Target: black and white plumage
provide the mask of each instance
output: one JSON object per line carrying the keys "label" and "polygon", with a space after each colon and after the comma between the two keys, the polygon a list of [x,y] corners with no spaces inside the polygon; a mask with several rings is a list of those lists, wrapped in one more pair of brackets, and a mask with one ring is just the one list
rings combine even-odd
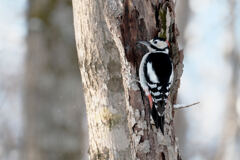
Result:
{"label": "black and white plumage", "polygon": [[145,45],[148,48],[149,52],[144,55],[141,61],[141,63],[139,69],[139,75],[141,87],[142,87],[149,99],[152,117],[156,126],[156,128],[160,128],[160,129],[164,135],[164,117],[165,105],[166,105],[169,92],[172,83],[173,77],[173,67],[172,62],[169,55],[169,46],[168,42],[164,39],[158,38],[156,38],[149,41],[139,41],[138,43]]}

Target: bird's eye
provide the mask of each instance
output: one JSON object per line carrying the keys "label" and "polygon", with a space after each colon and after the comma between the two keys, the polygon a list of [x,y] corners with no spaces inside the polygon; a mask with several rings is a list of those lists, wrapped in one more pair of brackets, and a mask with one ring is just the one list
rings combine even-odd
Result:
{"label": "bird's eye", "polygon": [[157,44],[157,41],[154,41],[154,44]]}

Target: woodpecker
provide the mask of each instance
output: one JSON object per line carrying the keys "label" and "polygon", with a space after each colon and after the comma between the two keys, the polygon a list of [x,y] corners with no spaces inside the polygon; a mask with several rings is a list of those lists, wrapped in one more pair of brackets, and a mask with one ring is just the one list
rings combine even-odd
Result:
{"label": "woodpecker", "polygon": [[173,66],[172,61],[169,55],[169,44],[167,40],[162,38],[155,38],[149,41],[138,41],[138,44],[142,44],[147,47],[148,51],[143,57],[140,64],[139,71],[140,84],[149,100],[151,114],[155,124],[156,128],[160,128],[160,129],[164,136],[164,113],[170,89],[173,79]]}

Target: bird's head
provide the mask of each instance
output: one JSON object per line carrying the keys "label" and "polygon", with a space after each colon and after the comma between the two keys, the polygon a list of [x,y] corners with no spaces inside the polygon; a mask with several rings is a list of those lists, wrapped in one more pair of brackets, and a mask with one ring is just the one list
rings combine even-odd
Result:
{"label": "bird's head", "polygon": [[148,48],[149,52],[162,52],[168,54],[169,50],[169,44],[167,40],[162,38],[153,38],[155,39],[151,39],[150,41],[139,41],[136,43],[142,44],[146,46]]}

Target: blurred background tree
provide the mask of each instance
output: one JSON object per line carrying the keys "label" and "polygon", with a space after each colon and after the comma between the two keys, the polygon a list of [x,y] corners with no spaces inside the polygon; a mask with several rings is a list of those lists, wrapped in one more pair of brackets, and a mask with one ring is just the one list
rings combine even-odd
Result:
{"label": "blurred background tree", "polygon": [[240,97],[239,93],[240,89],[240,84],[239,80],[240,70],[239,72],[240,66],[240,57],[238,47],[238,42],[236,29],[237,17],[236,19],[237,14],[236,10],[237,6],[236,0],[229,0],[229,13],[228,13],[230,18],[227,26],[227,30],[229,30],[229,33],[232,39],[231,46],[230,48],[225,51],[226,61],[229,63],[230,67],[231,76],[230,79],[228,91],[226,93],[227,98],[228,98],[225,110],[225,115],[223,119],[222,120],[222,124],[224,125],[222,131],[222,136],[220,142],[220,144],[217,149],[217,153],[215,159],[217,160],[236,159],[240,158],[240,107],[238,103],[239,103]]}
{"label": "blurred background tree", "polygon": [[27,43],[26,68],[24,84],[24,96],[23,100],[24,106],[23,110],[24,114],[24,146],[22,159],[27,160],[77,160],[82,159],[87,149],[86,145],[87,139],[85,123],[85,109],[80,76],[78,66],[76,50],[74,38],[71,1],[67,0],[30,0],[28,10],[28,28]]}

